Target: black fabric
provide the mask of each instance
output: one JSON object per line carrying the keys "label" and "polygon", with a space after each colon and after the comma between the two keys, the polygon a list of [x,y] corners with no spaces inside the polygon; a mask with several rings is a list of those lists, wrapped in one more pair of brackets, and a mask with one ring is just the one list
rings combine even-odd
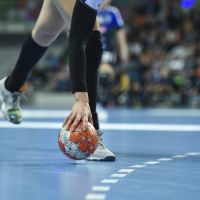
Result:
{"label": "black fabric", "polygon": [[102,47],[101,36],[99,31],[93,31],[89,38],[87,42],[85,51],[86,55],[86,80],[89,98],[89,102],[92,114],[94,125],[94,126],[97,130],[99,129],[99,125],[98,116],[96,112],[97,93],[98,83],[98,71],[99,65],[101,61],[102,53]]}
{"label": "black fabric", "polygon": [[95,23],[97,13],[89,8],[84,4],[77,0],[73,12],[71,26],[69,38],[69,63],[71,82],[72,88],[72,92],[87,92],[86,75],[86,66],[85,49],[84,49],[86,41],[91,33]]}
{"label": "black fabric", "polygon": [[96,130],[99,130],[100,128],[99,122],[98,113],[92,113],[93,123],[94,126]]}
{"label": "black fabric", "polygon": [[26,40],[23,45],[18,59],[16,64],[10,75],[7,78],[5,82],[5,88],[11,92],[15,92],[20,90],[27,78],[27,77],[35,65],[44,54],[46,52],[47,48],[48,47],[43,47],[37,44],[33,39],[31,35],[26,39]]}

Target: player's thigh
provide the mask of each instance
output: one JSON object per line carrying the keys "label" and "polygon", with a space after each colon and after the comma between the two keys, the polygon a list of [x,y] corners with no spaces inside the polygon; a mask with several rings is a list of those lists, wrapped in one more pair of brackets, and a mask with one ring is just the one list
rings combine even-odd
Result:
{"label": "player's thigh", "polygon": [[[58,9],[61,14],[65,20],[67,24],[68,27],[70,23],[70,18],[72,15],[74,8],[76,0],[52,0]],[[99,26],[100,27],[98,19],[97,19],[95,24],[94,26],[94,30],[99,30]]]}
{"label": "player's thigh", "polygon": [[38,18],[35,26],[32,32],[33,37],[38,39],[41,40],[47,40],[43,43],[50,42],[55,39],[64,28],[65,26],[65,22],[63,19],[63,18],[58,10],[51,0],[44,0],[43,5]]}
{"label": "player's thigh", "polygon": [[51,0],[56,6],[60,13],[63,17],[64,19],[69,17],[69,16],[71,17],[72,15],[76,0]]}

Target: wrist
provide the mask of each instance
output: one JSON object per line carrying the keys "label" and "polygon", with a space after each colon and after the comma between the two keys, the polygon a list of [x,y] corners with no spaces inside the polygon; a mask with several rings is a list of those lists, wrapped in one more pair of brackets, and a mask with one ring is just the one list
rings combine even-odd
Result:
{"label": "wrist", "polygon": [[86,92],[75,92],[74,96],[75,94],[75,100],[78,101],[82,101],[88,103],[89,101],[88,93]]}

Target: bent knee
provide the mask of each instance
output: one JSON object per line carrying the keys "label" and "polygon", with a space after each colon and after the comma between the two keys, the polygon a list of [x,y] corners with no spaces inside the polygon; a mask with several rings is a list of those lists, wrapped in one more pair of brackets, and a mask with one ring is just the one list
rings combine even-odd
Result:
{"label": "bent knee", "polygon": [[35,41],[36,42],[40,45],[46,47],[51,45],[55,40],[63,29],[55,30],[57,29],[52,30],[41,27],[36,27],[38,26],[34,27],[33,31],[32,32],[32,36]]}

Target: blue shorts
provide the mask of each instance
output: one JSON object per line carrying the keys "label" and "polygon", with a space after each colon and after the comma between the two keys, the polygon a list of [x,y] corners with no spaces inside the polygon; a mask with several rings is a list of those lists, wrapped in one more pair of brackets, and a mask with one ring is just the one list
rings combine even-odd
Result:
{"label": "blue shorts", "polygon": [[104,0],[79,0],[91,8],[97,11],[100,7],[101,5]]}

